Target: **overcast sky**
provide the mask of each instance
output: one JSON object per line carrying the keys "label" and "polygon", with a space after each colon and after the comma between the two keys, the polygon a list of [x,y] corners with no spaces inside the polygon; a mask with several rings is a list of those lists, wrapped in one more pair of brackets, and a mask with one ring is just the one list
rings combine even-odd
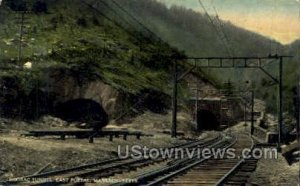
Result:
{"label": "overcast sky", "polygon": [[[270,37],[284,44],[287,44],[292,42],[300,37],[300,5],[299,0],[201,0],[207,9],[210,14],[216,15],[214,8],[216,9],[218,13],[220,18],[224,20],[228,20],[234,24],[252,31],[254,31],[266,36]],[[165,3],[169,6],[176,4],[182,6],[193,9],[197,11],[203,12],[203,11],[198,0],[157,0]]]}

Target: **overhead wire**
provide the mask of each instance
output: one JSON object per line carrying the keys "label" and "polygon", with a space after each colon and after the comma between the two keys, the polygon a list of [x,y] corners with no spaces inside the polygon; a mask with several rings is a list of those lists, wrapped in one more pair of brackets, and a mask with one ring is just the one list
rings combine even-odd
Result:
{"label": "overhead wire", "polygon": [[[129,25],[133,26],[134,29],[135,26],[129,22],[124,18],[117,13],[119,12],[117,12],[104,0],[99,0],[99,2],[100,2],[105,6],[113,13],[121,20],[125,23]],[[142,35],[139,31],[138,33]]]}
{"label": "overhead wire", "polygon": [[[136,18],[125,8],[119,3],[113,0],[110,0],[110,3],[111,2],[119,9],[135,22],[143,29],[145,30],[153,36],[159,41],[169,46],[169,43],[165,41],[159,36],[142,23],[141,21]],[[142,32],[133,24],[128,21],[115,10],[109,3],[104,0],[100,0],[101,3],[105,6],[121,20],[127,24],[132,26],[132,28],[135,28],[137,34],[138,33],[144,40],[145,38],[150,39],[154,39],[150,37],[149,37]],[[137,36],[133,33],[132,33],[126,29],[122,25],[103,13],[99,11],[100,10],[93,6],[88,3],[84,2],[84,4],[89,5],[89,7],[95,9],[93,10],[97,10],[98,13],[102,13],[100,15],[104,16],[105,18],[114,23],[119,27],[122,27],[123,31],[125,29],[128,34],[129,32],[132,37],[136,37]],[[82,1],[84,0],[80,0]]]}
{"label": "overhead wire", "polygon": [[[134,38],[136,38],[136,35],[122,26],[123,25],[119,23],[111,18],[107,15],[105,14],[97,8],[92,5],[88,3],[83,0],[81,0],[82,3],[86,5],[90,8],[97,12],[97,13],[116,25],[117,26],[123,30],[128,34]],[[149,32],[154,36],[160,40],[162,42],[168,45],[169,47],[169,44],[162,39],[156,34],[147,27],[140,21],[137,19],[132,15],[124,8],[121,5],[114,1],[112,1],[115,5],[130,17],[136,22],[143,28]],[[124,18],[117,13],[108,3],[103,0],[100,0],[102,4],[106,6],[109,10],[115,14],[125,22],[133,26],[133,29],[135,26],[131,24]],[[131,112],[132,109],[144,100],[140,100],[134,104],[124,112],[119,115],[121,116],[116,117],[118,121],[120,119]],[[142,35],[143,34],[139,31],[137,31],[138,33]],[[139,40],[138,38],[139,42],[141,42],[140,38]]]}
{"label": "overhead wire", "polygon": [[[271,34],[273,33],[273,27],[274,21],[273,17],[274,15],[272,10],[271,13],[271,19],[272,17],[270,26]],[[274,50],[272,49],[274,49],[273,46],[274,48],[273,43],[273,39],[270,39],[270,45],[269,54],[272,55]],[[272,9],[274,9],[274,6],[272,6]],[[276,55],[276,52],[275,53]]]}
{"label": "overhead wire", "polygon": [[[110,2],[111,2],[118,8],[122,11],[129,17],[145,30],[148,32],[159,41],[163,44],[168,45],[166,46],[170,46],[168,42],[163,39],[158,35],[150,29],[145,25],[138,19],[129,12],[128,10],[115,0],[110,0]],[[188,63],[184,63],[185,67],[186,65],[188,66],[192,66],[192,64]]]}
{"label": "overhead wire", "polygon": [[226,38],[221,35],[225,33],[225,30],[223,33],[222,29],[224,28],[218,29],[218,28],[215,24],[212,17],[209,14],[206,8],[201,0],[198,0],[198,1],[204,12],[204,13],[208,19],[211,25],[218,37],[222,44],[225,49],[225,51],[229,57],[233,57],[234,55],[230,48],[229,43],[226,42],[229,41],[228,37]]}
{"label": "overhead wire", "polygon": [[200,5],[204,11],[204,12],[208,19],[211,24],[212,27],[218,36],[221,41],[221,42],[224,46],[224,47],[226,50],[227,54],[231,57],[233,57],[233,55],[226,43],[227,42],[224,42],[223,38],[220,34],[220,33],[218,29],[214,23],[213,19],[211,17],[208,13],[207,9],[206,8],[202,2],[203,1],[199,0],[198,1]]}
{"label": "overhead wire", "polygon": [[144,29],[154,36],[155,37],[160,41],[164,43],[169,44],[166,42],[160,37],[146,26],[139,20],[135,17],[124,7],[120,4],[115,1],[116,0],[111,0],[111,2],[115,5],[121,10],[129,17],[135,21],[139,25]]}
{"label": "overhead wire", "polygon": [[216,14],[216,19],[219,25],[221,33],[223,34],[225,41],[226,42],[228,46],[227,46],[229,49],[232,55],[235,55],[235,52],[233,48],[231,47],[230,40],[226,31],[225,30],[224,25],[220,19],[218,13],[217,9],[214,7],[213,8]]}
{"label": "overhead wire", "polygon": [[[223,22],[220,20],[219,15],[217,10],[214,5],[213,8],[215,12],[216,16],[216,18],[217,22],[220,28],[220,32],[223,34],[225,42],[224,40],[224,42],[228,45],[226,45],[229,49],[232,55],[235,56],[235,52],[234,49],[230,43],[230,40],[226,31],[225,30]],[[243,77],[243,74],[244,76],[243,70],[239,69],[238,70],[235,74],[234,77],[235,79],[239,79],[239,77]]]}
{"label": "overhead wire", "polygon": [[[296,126],[297,132],[296,131],[297,135],[298,149],[299,151],[300,149],[300,112],[299,114],[300,110],[300,65],[297,65],[298,71],[297,75],[298,83],[297,81],[298,85],[296,86],[297,88],[297,105],[298,103],[297,107],[298,111],[297,115],[298,113],[297,124],[297,128]],[[300,63],[299,60],[300,62],[300,54],[299,56],[300,51],[300,47],[298,44],[298,50],[297,55],[298,63]],[[298,169],[298,180],[300,183],[300,162],[299,160]],[[298,19],[300,22],[300,1],[298,0],[297,0],[298,4],[299,12]]]}
{"label": "overhead wire", "polygon": [[120,28],[120,29],[124,31],[133,38],[134,38],[140,43],[143,41],[138,37],[137,37],[136,33],[134,33],[128,29],[123,26],[123,25],[111,18],[107,15],[105,14],[96,7],[91,4],[84,1],[85,0],[80,0],[80,2],[96,12],[98,14],[106,19],[112,23],[116,26]]}

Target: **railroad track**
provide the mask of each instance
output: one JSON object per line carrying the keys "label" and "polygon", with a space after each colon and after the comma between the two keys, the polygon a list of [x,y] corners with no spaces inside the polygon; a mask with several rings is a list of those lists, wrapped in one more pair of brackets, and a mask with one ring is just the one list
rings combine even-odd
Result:
{"label": "railroad track", "polygon": [[250,173],[256,169],[256,160],[240,158],[244,148],[253,148],[253,141],[247,134],[241,134],[230,139],[219,141],[210,145],[210,148],[219,149],[217,148],[227,149],[232,148],[236,149],[235,154],[239,157],[231,158],[216,158],[213,154],[209,157],[203,158],[196,157],[183,159],[176,162],[171,165],[168,165],[158,170],[152,171],[141,175],[136,178],[137,183],[123,183],[113,184],[113,186],[144,185],[152,186],[165,185],[175,186],[194,185],[241,185],[245,183]]}
{"label": "railroad track", "polygon": [[[11,180],[10,181],[0,182],[0,185],[37,185],[59,185],[71,182],[73,178],[78,180],[78,178],[86,180],[96,178],[98,179],[112,176],[118,173],[127,172],[134,170],[140,167],[144,167],[148,166],[152,164],[159,163],[171,160],[162,158],[154,159],[150,159],[142,158],[138,159],[126,158],[115,158],[91,164],[88,164],[71,168],[52,171],[22,177]],[[222,137],[219,133],[218,135],[213,135],[203,139],[191,141],[183,144],[169,147],[167,148],[186,148],[205,147],[211,144],[213,144],[222,139]]]}

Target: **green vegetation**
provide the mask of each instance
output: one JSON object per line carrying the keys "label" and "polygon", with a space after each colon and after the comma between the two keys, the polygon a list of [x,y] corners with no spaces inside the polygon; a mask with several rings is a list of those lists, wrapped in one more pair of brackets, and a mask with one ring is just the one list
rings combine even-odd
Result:
{"label": "green vegetation", "polygon": [[25,11],[27,10],[27,6],[25,1],[23,0],[5,0],[4,2],[3,0],[3,5],[9,7],[11,10],[16,11]]}
{"label": "green vegetation", "polygon": [[[96,11],[83,4],[79,1],[63,0],[65,1],[27,1],[27,9],[33,9],[34,13],[25,14],[25,28],[24,37],[22,41],[23,54],[21,65],[29,61],[33,63],[33,68],[30,70],[21,70],[12,74],[19,75],[31,73],[35,74],[33,77],[42,78],[43,74],[39,73],[46,69],[52,67],[62,67],[72,69],[83,80],[101,79],[105,82],[120,90],[130,93],[135,94],[145,89],[151,89],[164,92],[168,94],[171,92],[168,85],[171,78],[170,69],[171,60],[165,57],[178,53],[175,49],[170,48],[167,44],[153,40],[143,35],[138,34],[133,28],[126,28],[108,20]],[[20,25],[16,23],[16,18],[18,18],[20,13],[15,11],[9,3],[11,1],[3,1],[7,6],[2,6],[0,10],[0,24],[2,29],[0,32],[1,37],[0,46],[2,50],[0,57],[3,66],[8,66],[12,69],[1,73],[4,75],[10,74],[11,71],[15,71],[14,66],[20,65],[17,59],[19,42],[19,33]],[[28,4],[32,4],[33,8],[29,8]]]}
{"label": "green vegetation", "polygon": [[[294,43],[289,46],[284,46],[273,40],[260,35],[235,26],[229,22],[219,21],[217,17],[212,16],[214,24],[213,26],[206,15],[192,11],[183,7],[173,6],[169,8],[154,0],[145,1],[141,0],[115,0],[128,9],[146,25],[168,42],[173,46],[183,51],[189,56],[200,56],[204,57],[219,56],[267,56],[270,54],[288,55],[296,56],[291,60],[284,62],[284,110],[292,112],[292,96],[291,89],[296,85],[297,71],[299,64],[297,57],[299,53],[299,41]],[[277,95],[276,86],[270,86],[272,80],[260,70],[227,69],[225,70],[205,70],[206,77],[213,79],[217,82],[219,86],[226,81],[230,79],[236,88],[245,89],[249,88],[245,82],[250,81],[253,87],[255,87],[256,96],[267,101],[267,107],[270,112],[276,113],[277,107],[276,103]],[[278,77],[278,63],[273,63],[265,67],[273,76]],[[226,35],[228,41],[225,41],[223,31]]]}
{"label": "green vegetation", "polygon": [[[164,5],[154,0],[115,0],[131,14],[169,44],[163,42],[125,13],[114,3],[108,0],[96,1],[83,1],[93,5],[95,10],[78,0],[4,0],[0,10],[0,49],[0,65],[11,70],[2,71],[0,75],[25,74],[33,73],[32,77],[39,79],[43,77],[42,70],[52,67],[69,68],[80,73],[81,79],[92,79],[99,78],[120,90],[135,94],[147,89],[152,89],[170,94],[171,68],[171,60],[167,57],[184,53],[189,56],[230,56],[226,48],[228,47],[232,54],[236,56],[265,56],[279,52],[295,55],[300,42],[287,46],[283,46],[274,41],[256,34],[237,27],[228,22],[218,22],[216,18],[213,18],[218,28],[223,30],[228,37],[228,42],[223,42],[206,16],[184,8],[174,6],[169,9]],[[214,82],[219,86],[229,79],[235,87],[244,88],[243,82],[251,81],[256,90],[256,95],[268,101],[268,110],[276,112],[276,100],[277,92],[274,86],[270,87],[270,79],[258,70],[205,70],[198,69],[197,75]],[[284,69],[285,110],[291,110],[291,89],[295,85],[297,61],[293,59]],[[29,70],[15,70],[20,65],[17,59],[18,54],[20,22],[20,13],[24,10],[30,10],[30,13],[25,14],[25,21],[24,36],[22,40],[22,60],[21,65],[29,61],[33,63],[33,68]],[[266,67],[272,74],[277,75],[277,64],[274,63]],[[181,62],[181,71],[188,69],[188,63]],[[185,96],[184,85],[180,85],[180,94]]]}

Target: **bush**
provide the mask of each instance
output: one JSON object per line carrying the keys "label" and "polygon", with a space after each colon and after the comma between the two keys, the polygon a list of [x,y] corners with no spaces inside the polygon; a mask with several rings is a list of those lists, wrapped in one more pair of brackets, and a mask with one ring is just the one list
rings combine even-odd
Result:
{"label": "bush", "polygon": [[93,24],[96,26],[100,26],[100,23],[98,19],[94,16],[92,19]]}
{"label": "bush", "polygon": [[76,22],[77,25],[83,27],[87,27],[87,23],[86,19],[81,17],[82,18],[78,18]]}
{"label": "bush", "polygon": [[56,29],[59,21],[58,21],[57,17],[54,17],[50,19],[50,24],[52,25],[53,29]]}
{"label": "bush", "polygon": [[78,18],[76,22],[77,25],[83,27],[87,27],[87,23],[85,19],[86,18],[81,18],[83,17],[79,18]]}

